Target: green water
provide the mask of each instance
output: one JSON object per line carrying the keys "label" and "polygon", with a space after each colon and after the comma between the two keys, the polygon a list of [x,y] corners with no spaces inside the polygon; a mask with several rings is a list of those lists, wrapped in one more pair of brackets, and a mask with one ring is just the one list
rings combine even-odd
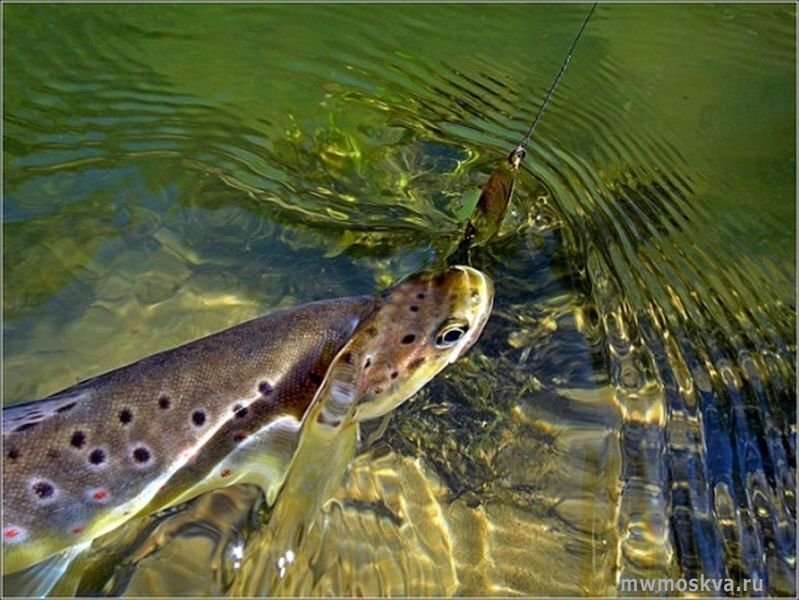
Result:
{"label": "green water", "polygon": [[[386,494],[388,505],[404,506],[417,537],[401,538],[408,556],[426,559],[380,577],[357,569],[387,544],[385,528],[368,526],[358,510],[332,515],[324,559],[334,573],[337,554],[351,560],[358,590],[428,593],[616,594],[620,577],[690,575],[764,577],[771,593],[793,593],[795,507],[795,8],[793,4],[704,6],[600,4],[533,139],[503,235],[477,260],[497,283],[497,309],[480,345],[417,401],[400,410],[384,436],[388,448],[362,454],[343,498]],[[461,206],[522,137],[587,9],[586,5],[4,5],[3,268],[4,404],[36,399],[91,376],[286,305],[373,291],[421,268],[439,264],[458,242]],[[333,575],[312,591],[345,590]],[[432,525],[419,520],[425,506],[439,516]],[[430,530],[447,542],[433,545]],[[396,480],[413,492],[396,492]]]}

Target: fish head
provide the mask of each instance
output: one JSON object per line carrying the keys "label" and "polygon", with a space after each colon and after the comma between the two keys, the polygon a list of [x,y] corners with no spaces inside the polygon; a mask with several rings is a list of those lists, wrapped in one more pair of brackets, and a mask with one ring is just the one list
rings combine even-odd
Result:
{"label": "fish head", "polygon": [[493,284],[486,275],[471,267],[453,266],[441,272],[424,272],[402,281],[382,295],[377,311],[354,333],[353,343],[342,356],[359,372],[358,393],[352,419],[358,422],[382,416],[409,398],[447,366],[462,356],[478,339],[489,317],[493,302]]}

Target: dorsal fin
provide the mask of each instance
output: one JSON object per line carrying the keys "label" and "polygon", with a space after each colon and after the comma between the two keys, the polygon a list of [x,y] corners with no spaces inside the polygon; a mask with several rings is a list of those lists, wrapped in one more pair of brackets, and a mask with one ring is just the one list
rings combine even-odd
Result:
{"label": "dorsal fin", "polygon": [[3,409],[3,435],[18,431],[23,431],[58,414],[62,414],[70,411],[77,407],[79,403],[88,400],[91,396],[91,391],[72,388],[64,393],[60,393],[47,399],[10,406]]}

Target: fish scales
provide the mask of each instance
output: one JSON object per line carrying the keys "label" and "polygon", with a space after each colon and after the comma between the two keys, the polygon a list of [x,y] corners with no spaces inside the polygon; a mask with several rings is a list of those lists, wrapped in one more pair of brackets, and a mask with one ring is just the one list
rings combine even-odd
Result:
{"label": "fish scales", "polygon": [[[97,537],[143,510],[163,508],[199,491],[203,481],[216,464],[252,434],[277,421],[294,431],[325,375],[328,365],[362,320],[375,309],[375,298],[366,296],[325,301],[280,311],[159,354],[86,381],[39,401],[12,406],[3,410],[4,471],[3,516],[5,573],[10,573],[26,567],[62,549]],[[202,452],[214,440],[213,452]]]}

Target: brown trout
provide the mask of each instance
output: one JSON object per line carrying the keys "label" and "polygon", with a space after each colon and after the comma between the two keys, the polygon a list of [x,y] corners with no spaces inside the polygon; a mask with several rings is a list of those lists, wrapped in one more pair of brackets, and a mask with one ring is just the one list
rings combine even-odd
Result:
{"label": "brown trout", "polygon": [[[89,380],[44,399],[4,409],[3,533],[5,574],[21,570],[64,549],[86,543],[138,515],[145,515],[190,499],[203,492],[235,483],[256,483],[270,503],[274,501],[296,447],[300,422],[325,378],[332,360],[356,332],[399,348],[415,347],[432,326],[436,333],[429,343],[445,343],[482,328],[482,324],[451,320],[446,308],[463,293],[478,299],[486,293],[485,276],[467,267],[454,267],[437,276],[423,274],[400,283],[381,296],[346,298],[315,303],[268,315]],[[370,369],[374,383],[362,403],[366,415],[385,398],[393,397],[400,371],[428,373],[423,356],[393,365],[382,364],[377,353],[369,364],[356,365],[358,369]],[[395,317],[372,320],[376,314]]]}

